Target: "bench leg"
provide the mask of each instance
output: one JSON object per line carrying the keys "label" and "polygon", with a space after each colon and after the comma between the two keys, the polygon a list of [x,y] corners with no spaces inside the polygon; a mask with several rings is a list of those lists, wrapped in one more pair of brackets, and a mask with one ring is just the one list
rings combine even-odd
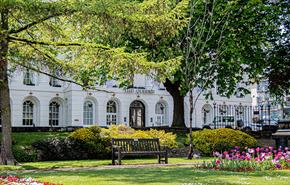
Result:
{"label": "bench leg", "polygon": [[166,151],[165,158],[165,164],[168,164],[168,155]]}
{"label": "bench leg", "polygon": [[121,165],[121,151],[119,149],[118,154],[118,165]]}
{"label": "bench leg", "polygon": [[115,153],[114,155],[115,152],[113,148],[112,151],[112,165],[115,165]]}
{"label": "bench leg", "polygon": [[158,162],[160,165],[161,161],[161,155],[159,153],[157,157],[158,157]]}
{"label": "bench leg", "polygon": [[112,165],[115,165],[115,159],[116,158],[112,157]]}

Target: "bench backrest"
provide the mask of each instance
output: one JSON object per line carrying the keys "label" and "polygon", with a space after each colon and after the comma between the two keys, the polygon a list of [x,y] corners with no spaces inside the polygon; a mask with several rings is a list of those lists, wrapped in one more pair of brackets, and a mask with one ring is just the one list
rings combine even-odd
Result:
{"label": "bench backrest", "polygon": [[113,138],[112,141],[112,145],[116,145],[120,147],[121,149],[121,151],[125,152],[144,151],[160,151],[160,147],[159,140],[158,138],[150,139],[137,139],[119,138]]}

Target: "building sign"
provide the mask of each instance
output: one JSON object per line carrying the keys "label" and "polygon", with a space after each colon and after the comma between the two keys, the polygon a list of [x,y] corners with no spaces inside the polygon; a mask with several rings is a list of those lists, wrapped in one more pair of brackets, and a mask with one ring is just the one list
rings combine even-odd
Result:
{"label": "building sign", "polygon": [[125,89],[125,91],[124,89],[125,93],[140,94],[153,94],[156,92],[154,90],[142,89]]}

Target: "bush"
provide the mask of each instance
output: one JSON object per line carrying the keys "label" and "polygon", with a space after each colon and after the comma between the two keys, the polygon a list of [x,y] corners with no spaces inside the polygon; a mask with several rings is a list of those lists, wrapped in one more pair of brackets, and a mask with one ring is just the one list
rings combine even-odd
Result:
{"label": "bush", "polygon": [[101,134],[101,128],[96,126],[92,126],[92,127],[78,129],[70,134],[69,137],[72,140],[83,143],[87,148],[89,153],[94,153],[103,154],[109,153],[111,149],[110,150],[111,145],[110,142],[110,138],[105,136]]}
{"label": "bush", "polygon": [[[257,143],[256,139],[249,135],[243,132],[236,130],[226,128],[223,128],[219,129],[207,129],[200,131],[193,132],[192,136],[193,140],[193,144],[195,148],[205,155],[210,156],[208,155],[212,155],[213,151],[224,151],[232,148],[236,146],[238,146],[242,148],[245,147],[254,147],[258,144]],[[189,136],[188,134],[187,143],[188,145],[189,143]]]}
{"label": "bush", "polygon": [[15,159],[19,162],[32,162],[37,160],[37,151],[31,146],[25,146],[27,147],[21,146],[14,146],[13,148],[13,152]]}
{"label": "bush", "polygon": [[110,142],[110,138],[101,136],[101,128],[94,126],[93,127],[85,128],[78,129],[70,134],[67,138],[54,138],[33,143],[33,147],[38,150],[38,160],[64,160],[85,159],[94,159],[109,158],[110,156],[111,147]]}
{"label": "bush", "polygon": [[[37,160],[37,150],[31,146],[31,145],[37,141],[46,140],[49,138],[57,137],[58,138],[64,138],[69,134],[66,132],[14,132],[13,134],[12,132],[13,141],[12,139],[13,148],[13,152],[15,159],[19,162],[32,162]],[[2,135],[0,132],[0,140],[2,139],[1,135]]]}
{"label": "bush", "polygon": [[139,130],[135,130],[122,124],[120,125],[113,125],[111,126],[107,129],[102,129],[102,133],[103,137],[108,138],[159,138],[161,147],[162,146],[166,146],[170,148],[177,148],[176,135],[172,133],[171,132],[167,133],[163,130],[149,129],[151,130],[143,131]]}

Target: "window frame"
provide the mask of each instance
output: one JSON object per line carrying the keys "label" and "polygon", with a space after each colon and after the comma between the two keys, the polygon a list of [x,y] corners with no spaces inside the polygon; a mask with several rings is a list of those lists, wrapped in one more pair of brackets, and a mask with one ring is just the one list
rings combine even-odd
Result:
{"label": "window frame", "polygon": [[[83,125],[93,125],[94,123],[94,103],[88,100],[86,100],[83,105]],[[91,110],[86,109],[87,104],[88,106],[90,103],[91,107],[92,105]],[[87,108],[90,108],[89,105]],[[87,116],[89,117],[86,117]]]}
{"label": "window frame", "polygon": [[[52,101],[51,103],[50,101],[49,108],[49,126],[59,126],[60,124],[60,105],[61,107],[60,103],[56,102],[57,101]],[[55,111],[56,110],[58,111]]]}
{"label": "window frame", "polygon": [[117,118],[118,112],[118,107],[117,102],[113,100],[109,100],[107,103],[106,110],[106,125],[110,125],[117,124],[118,120],[118,116]]}
{"label": "window frame", "polygon": [[30,100],[27,100],[23,102],[22,107],[23,108],[22,111],[22,125],[25,126],[33,126],[34,124],[34,114],[35,116],[34,107],[35,107],[34,103]]}
{"label": "window frame", "polygon": [[155,124],[159,126],[165,125],[166,123],[166,105],[164,103],[160,102],[158,102],[155,107],[155,113],[156,117]]}
{"label": "window frame", "polygon": [[31,70],[27,69],[24,73],[23,80],[23,84],[29,86],[36,86],[36,84],[35,73]]}

